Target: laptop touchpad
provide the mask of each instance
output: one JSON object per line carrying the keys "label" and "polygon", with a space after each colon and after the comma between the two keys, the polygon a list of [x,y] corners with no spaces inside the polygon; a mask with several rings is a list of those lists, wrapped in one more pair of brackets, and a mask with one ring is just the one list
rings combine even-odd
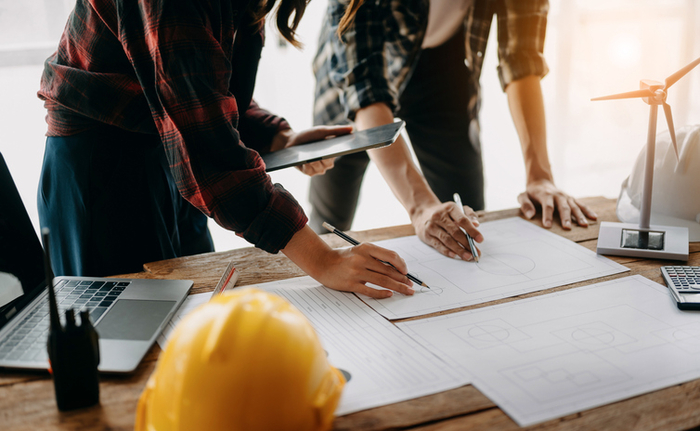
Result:
{"label": "laptop touchpad", "polygon": [[177,301],[141,300],[131,300],[123,299],[117,301],[96,327],[98,333],[101,339],[149,340],[171,311]]}

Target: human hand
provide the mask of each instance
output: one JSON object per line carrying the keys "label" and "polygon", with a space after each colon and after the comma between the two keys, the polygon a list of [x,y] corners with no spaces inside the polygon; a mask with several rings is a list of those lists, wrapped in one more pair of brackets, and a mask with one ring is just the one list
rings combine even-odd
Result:
{"label": "human hand", "polygon": [[441,204],[428,207],[413,218],[412,222],[417,235],[422,241],[448,257],[468,261],[474,260],[464,231],[468,232],[476,242],[481,243],[484,239],[482,234],[476,228],[480,225],[476,214],[469,206],[464,206],[464,214],[455,202],[447,202]]}
{"label": "human hand", "polygon": [[[318,277],[314,277],[325,286],[335,290],[359,293],[374,298],[386,298],[392,296],[394,291],[407,295],[413,295],[415,290],[411,287],[413,283],[404,274],[408,271],[405,262],[397,253],[369,243],[364,243],[350,248],[333,250],[336,258],[330,259],[326,272]],[[371,283],[389,290],[382,290],[369,287],[366,283]],[[382,261],[390,263],[393,267],[381,262]]]}
{"label": "human hand", "polygon": [[[307,225],[295,234],[281,251],[310,276],[327,287],[336,290],[360,293],[375,298],[384,298],[392,296],[392,290],[411,296],[415,292],[411,287],[413,283],[406,276],[408,270],[404,261],[394,252],[369,243],[362,244],[346,249],[332,249]],[[390,290],[373,289],[366,284],[371,283]],[[392,266],[384,264],[380,260],[386,262]]]}
{"label": "human hand", "polygon": [[[344,135],[353,132],[352,126],[318,126],[296,133],[292,133],[284,146],[284,148],[324,139],[331,137]],[[321,175],[334,166],[334,158],[331,158],[301,165],[295,167],[301,172],[309,176]]]}
{"label": "human hand", "polygon": [[536,205],[542,206],[542,216],[543,226],[547,228],[552,226],[553,215],[555,210],[559,212],[562,227],[567,230],[571,229],[571,222],[575,221],[579,226],[588,227],[587,217],[593,220],[597,220],[597,214],[585,205],[560,190],[549,180],[534,181],[527,185],[526,190],[518,196],[518,200],[521,205],[521,211],[527,219],[532,219],[536,213]]}

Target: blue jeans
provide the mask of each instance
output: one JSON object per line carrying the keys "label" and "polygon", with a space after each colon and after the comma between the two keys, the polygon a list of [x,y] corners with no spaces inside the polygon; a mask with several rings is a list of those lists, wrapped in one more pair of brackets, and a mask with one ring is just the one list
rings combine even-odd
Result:
{"label": "blue jeans", "polygon": [[159,136],[134,133],[107,126],[66,137],[48,137],[38,192],[38,207],[41,226],[50,228],[51,236],[50,245],[54,272],[58,275],[103,276],[141,272],[144,263],[187,255],[214,251],[213,244],[207,225],[207,217],[180,196],[170,171]]}

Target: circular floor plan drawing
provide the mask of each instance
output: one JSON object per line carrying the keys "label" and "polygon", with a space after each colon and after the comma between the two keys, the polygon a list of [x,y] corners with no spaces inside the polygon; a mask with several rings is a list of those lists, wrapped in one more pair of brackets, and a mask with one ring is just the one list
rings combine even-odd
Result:
{"label": "circular floor plan drawing", "polygon": [[700,339],[700,331],[696,328],[685,328],[681,329],[678,329],[673,332],[674,339],[683,343],[693,344],[697,344]]}
{"label": "circular floor plan drawing", "polygon": [[443,293],[443,289],[439,287],[431,286],[430,288],[423,286],[421,286],[419,292],[422,293],[436,295],[440,295]]}
{"label": "circular floor plan drawing", "polygon": [[479,269],[491,274],[498,275],[515,276],[525,274],[531,271],[535,268],[535,262],[528,257],[514,254],[500,253],[489,255],[483,256],[477,265]]}

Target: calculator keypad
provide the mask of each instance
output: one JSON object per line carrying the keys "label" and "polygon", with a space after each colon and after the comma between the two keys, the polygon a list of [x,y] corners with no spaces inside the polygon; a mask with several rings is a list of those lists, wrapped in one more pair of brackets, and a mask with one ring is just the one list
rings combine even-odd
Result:
{"label": "calculator keypad", "polygon": [[700,267],[686,266],[664,266],[662,272],[665,280],[668,286],[675,288],[676,291],[680,293],[700,293]]}

